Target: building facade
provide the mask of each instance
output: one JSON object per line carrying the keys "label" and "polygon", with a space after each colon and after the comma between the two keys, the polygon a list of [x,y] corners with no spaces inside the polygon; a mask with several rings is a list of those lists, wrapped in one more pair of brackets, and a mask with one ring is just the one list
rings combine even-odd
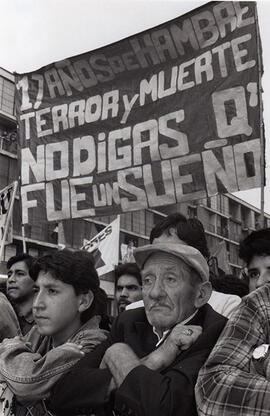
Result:
{"label": "building facade", "polygon": [[[188,217],[197,217],[203,224],[206,232],[210,253],[215,253],[219,243],[225,241],[228,257],[232,272],[237,275],[242,268],[242,264],[238,256],[239,241],[259,226],[260,210],[230,194],[224,194],[201,200],[192,201],[160,208],[144,210],[122,214],[120,222],[120,246],[131,244],[136,247],[147,243],[152,228],[162,217],[174,212],[180,212]],[[83,219],[67,220],[61,223],[43,223],[34,220],[22,228],[21,213],[19,196],[17,194],[14,206],[13,215],[13,223],[14,231],[12,244],[6,245],[3,260],[0,264],[0,274],[6,274],[6,262],[9,257],[23,251],[23,240],[25,241],[27,251],[33,255],[39,255],[47,251],[57,249],[59,243],[77,249],[81,247],[84,239],[90,239],[115,218],[114,216]],[[17,154],[17,142],[16,119],[14,113],[14,96],[15,88],[13,75],[0,67],[0,190],[20,177],[19,164]],[[114,287],[113,276],[105,276],[102,281],[102,285],[112,300],[114,296]],[[270,227],[270,215],[265,214],[264,221],[264,226]]]}

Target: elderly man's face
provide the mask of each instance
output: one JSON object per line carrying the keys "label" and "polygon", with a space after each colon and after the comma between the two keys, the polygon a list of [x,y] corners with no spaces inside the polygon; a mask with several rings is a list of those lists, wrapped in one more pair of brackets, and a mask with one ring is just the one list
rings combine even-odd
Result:
{"label": "elderly man's face", "polygon": [[191,277],[191,270],[181,259],[169,254],[160,252],[151,255],[145,263],[142,271],[143,293],[143,298],[147,317],[149,322],[160,334],[164,331],[172,327],[177,323],[179,323],[189,317],[195,310],[194,302],[196,297],[197,289],[198,285],[194,285],[194,281]]}

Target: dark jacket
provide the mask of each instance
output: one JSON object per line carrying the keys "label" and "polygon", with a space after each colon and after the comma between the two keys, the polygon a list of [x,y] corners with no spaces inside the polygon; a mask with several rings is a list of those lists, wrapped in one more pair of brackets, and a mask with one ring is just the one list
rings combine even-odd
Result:
{"label": "dark jacket", "polygon": [[152,415],[159,416],[190,416],[197,415],[194,393],[194,388],[199,370],[208,356],[225,324],[227,319],[217,313],[208,305],[204,305],[188,324],[200,325],[204,328],[202,334],[188,350],[180,352],[175,361],[167,368],[161,372],[151,370],[141,364],[129,373],[120,387],[115,393],[113,397],[107,397],[107,390],[111,378],[110,371],[98,368],[105,351],[112,343],[123,342],[130,346],[140,359],[155,349],[157,338],[146,318],[144,307],[124,312],[115,320],[109,338],[77,363],[70,372],[61,378],[52,391],[49,405],[53,412],[63,415],[73,415],[85,413],[110,414],[113,407],[116,414],[129,415],[148,416]]}

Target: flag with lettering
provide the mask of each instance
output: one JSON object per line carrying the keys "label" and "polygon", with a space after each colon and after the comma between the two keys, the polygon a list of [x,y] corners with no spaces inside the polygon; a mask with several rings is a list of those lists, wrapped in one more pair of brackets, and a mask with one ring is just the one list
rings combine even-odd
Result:
{"label": "flag with lettering", "polygon": [[95,261],[95,266],[97,270],[99,277],[113,270],[119,261],[119,244],[120,222],[120,218],[118,215],[115,220],[107,226],[93,238],[89,241],[85,240],[82,249],[92,253],[94,257]]}

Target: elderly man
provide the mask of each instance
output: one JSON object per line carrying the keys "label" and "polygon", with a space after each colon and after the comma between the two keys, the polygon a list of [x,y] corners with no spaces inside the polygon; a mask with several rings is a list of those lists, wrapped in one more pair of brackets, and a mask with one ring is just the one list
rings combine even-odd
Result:
{"label": "elderly man", "polygon": [[265,416],[270,414],[270,284],[270,228],[253,232],[240,243],[239,255],[246,263],[251,293],[243,299],[238,309],[229,321],[207,362],[200,373],[196,390],[196,397],[198,405],[199,414],[205,416],[228,416],[232,415],[251,416]]}
{"label": "elderly man", "polygon": [[109,339],[87,355],[66,375],[62,377],[55,387],[50,398],[50,408],[58,414],[68,414],[97,413],[101,410],[106,414],[113,414],[143,415],[190,416],[197,415],[194,394],[194,387],[198,372],[214,345],[227,319],[213,311],[207,303],[211,293],[211,286],[209,282],[207,262],[198,250],[180,242],[176,236],[163,236],[152,244],[137,249],[134,254],[136,261],[142,272],[142,288],[145,307],[123,312],[114,322]]}

